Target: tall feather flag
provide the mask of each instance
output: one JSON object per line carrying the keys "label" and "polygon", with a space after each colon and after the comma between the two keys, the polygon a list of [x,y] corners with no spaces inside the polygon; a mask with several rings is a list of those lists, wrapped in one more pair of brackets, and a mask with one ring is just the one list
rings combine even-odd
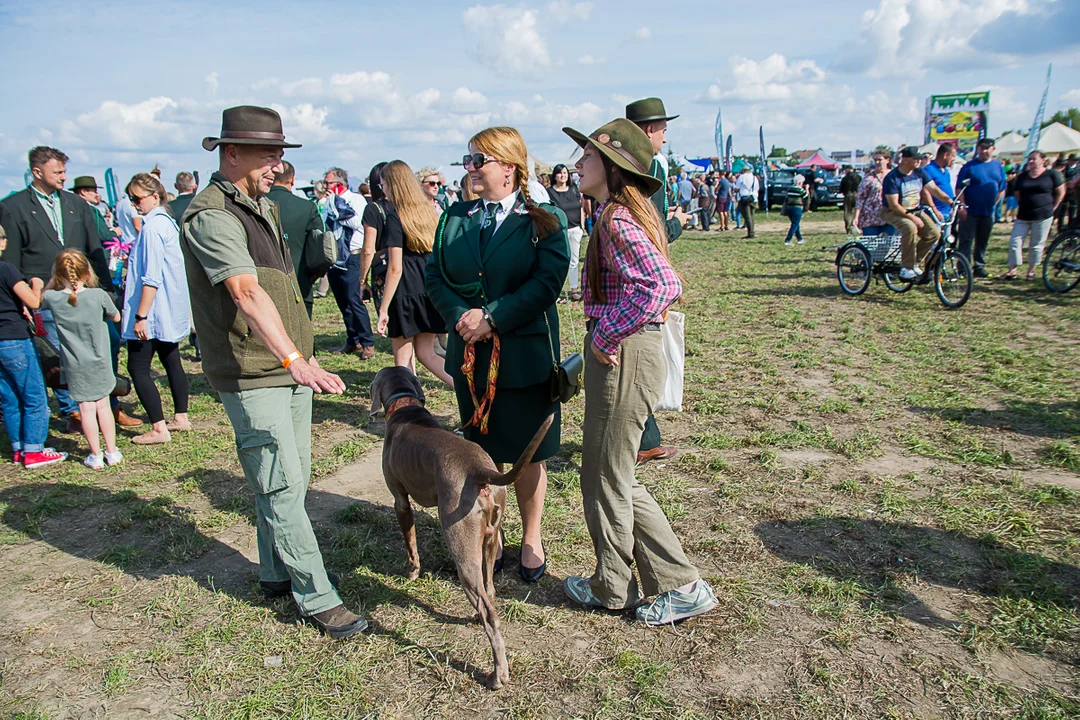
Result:
{"label": "tall feather flag", "polygon": [[730,133],[727,138],[725,149],[725,168],[728,172],[732,170],[733,152],[733,137]]}
{"label": "tall feather flag", "polygon": [[769,212],[768,187],[768,170],[763,133],[763,126],[759,126],[759,142],[762,167],[762,176],[763,202],[767,216]]}
{"label": "tall feather flag", "polygon": [[1048,65],[1045,88],[1029,134],[1028,143],[1025,155],[1025,160],[1030,153],[1036,150],[1040,138],[1041,130],[1050,83],[1052,65]]}
{"label": "tall feather flag", "polygon": [[108,168],[105,173],[104,179],[107,198],[107,204],[114,209],[119,199],[118,186],[113,168]]}
{"label": "tall feather flag", "polygon": [[724,161],[723,146],[724,137],[722,130],[721,109],[718,109],[715,126],[714,139],[717,152],[717,158],[718,164],[722,165]]}

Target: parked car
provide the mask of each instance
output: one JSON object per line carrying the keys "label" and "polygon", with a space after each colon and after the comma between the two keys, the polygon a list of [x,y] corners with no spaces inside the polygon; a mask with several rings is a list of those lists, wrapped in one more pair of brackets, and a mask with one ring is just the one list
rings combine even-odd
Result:
{"label": "parked car", "polygon": [[803,168],[799,169],[783,169],[770,172],[768,187],[770,207],[782,205],[789,189],[793,186],[795,175],[803,175],[806,180],[804,187],[813,187],[814,191],[810,195],[810,209],[814,210],[822,206],[843,206],[843,197],[839,190],[840,178],[830,176],[818,168]]}

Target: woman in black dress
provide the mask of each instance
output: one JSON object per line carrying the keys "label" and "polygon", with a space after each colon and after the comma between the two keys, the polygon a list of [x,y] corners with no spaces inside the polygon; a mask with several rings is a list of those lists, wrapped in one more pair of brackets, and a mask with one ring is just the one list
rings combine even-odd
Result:
{"label": "woman in black dress", "polygon": [[416,359],[441,380],[453,387],[453,381],[444,368],[443,359],[436,354],[434,347],[435,334],[446,332],[445,323],[429,299],[425,289],[425,269],[431,253],[438,217],[430,201],[425,196],[412,170],[402,161],[392,161],[382,168],[381,180],[386,199],[384,207],[386,215],[382,233],[388,261],[385,284],[378,317],[377,333],[391,338],[395,364],[416,372]]}

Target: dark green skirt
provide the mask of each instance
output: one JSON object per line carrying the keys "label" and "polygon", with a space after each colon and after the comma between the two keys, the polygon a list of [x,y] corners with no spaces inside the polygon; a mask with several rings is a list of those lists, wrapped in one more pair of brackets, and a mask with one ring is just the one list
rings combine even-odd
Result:
{"label": "dark green skirt", "polygon": [[[559,450],[561,437],[561,406],[559,402],[550,402],[550,383],[545,383],[522,388],[498,388],[495,396],[488,423],[488,433],[484,435],[472,425],[464,429],[465,438],[480,445],[492,458],[494,462],[510,465],[517,461],[536,432],[549,414],[555,413],[555,419],[533,457],[532,462],[545,460],[555,455]],[[474,408],[466,379],[455,376],[455,391],[462,423],[466,422],[473,416]],[[478,382],[477,391],[479,398],[486,388],[486,382]]]}

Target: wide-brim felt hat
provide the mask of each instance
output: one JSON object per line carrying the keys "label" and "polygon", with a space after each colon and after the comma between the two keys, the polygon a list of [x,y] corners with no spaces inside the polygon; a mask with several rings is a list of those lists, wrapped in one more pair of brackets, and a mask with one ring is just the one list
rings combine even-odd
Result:
{"label": "wide-brim felt hat", "polygon": [[663,120],[668,121],[679,117],[679,115],[668,115],[662,100],[659,98],[652,97],[639,100],[629,103],[626,107],[626,119],[638,124],[654,121]]}
{"label": "wide-brim felt hat", "polygon": [[72,188],[70,189],[73,191],[80,189],[101,189],[101,186],[98,185],[95,178],[91,176],[79,176],[74,179]]}
{"label": "wide-brim felt hat", "polygon": [[202,145],[205,150],[211,151],[220,145],[250,145],[289,148],[300,148],[301,144],[286,143],[280,116],[274,109],[255,106],[239,106],[223,110],[221,136],[203,138]]}
{"label": "wide-brim felt hat", "polygon": [[647,134],[632,121],[621,117],[600,127],[588,136],[569,127],[564,127],[563,132],[570,136],[582,149],[588,144],[593,146],[619,168],[637,180],[645,189],[647,195],[651,196],[662,186],[662,182],[649,172],[653,159],[653,150],[652,143]]}

